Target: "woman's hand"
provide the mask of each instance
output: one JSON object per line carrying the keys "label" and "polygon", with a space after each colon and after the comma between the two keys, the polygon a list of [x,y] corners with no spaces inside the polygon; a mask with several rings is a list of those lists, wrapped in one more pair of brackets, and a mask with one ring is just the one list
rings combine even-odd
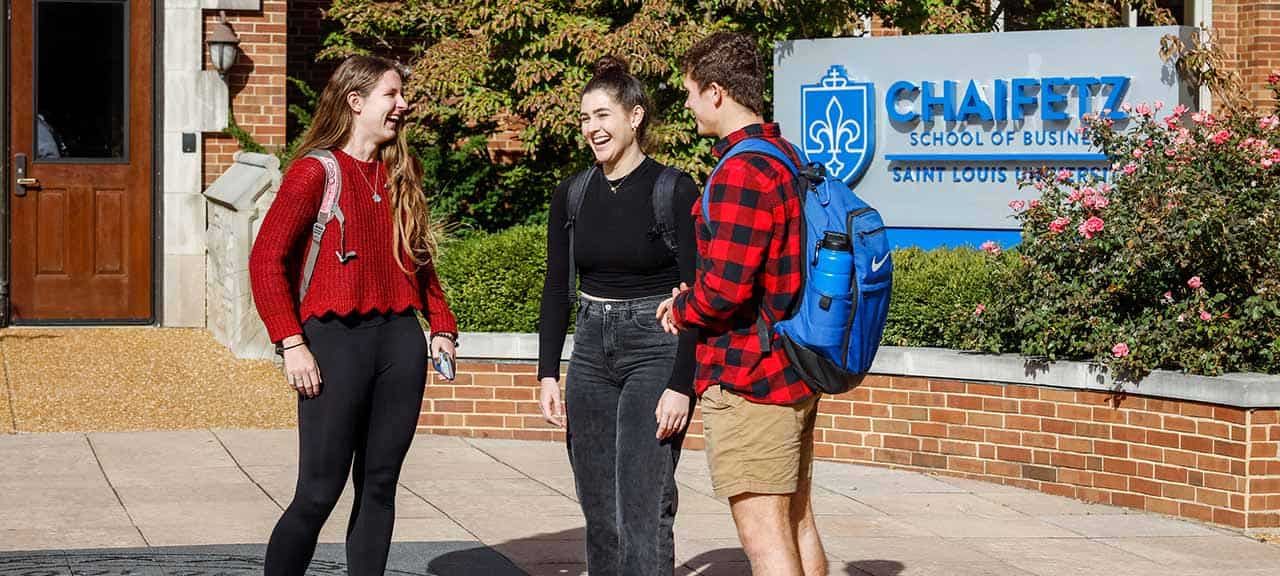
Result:
{"label": "woman's hand", "polygon": [[320,394],[322,381],[317,365],[313,356],[301,335],[287,337],[281,344],[285,349],[283,353],[284,370],[290,385],[306,398],[314,398]]}
{"label": "woman's hand", "polygon": [[[455,373],[456,371],[456,347],[453,340],[445,336],[437,335],[432,338],[429,346],[431,356],[430,358],[433,363],[440,358],[440,352],[447,352],[455,362]],[[437,371],[437,376],[443,377]],[[448,382],[453,382],[451,378]]]}
{"label": "woman's hand", "polygon": [[664,392],[659,401],[655,413],[657,424],[656,438],[662,440],[683,430],[688,422],[690,409],[690,397],[682,393],[669,389]]}
{"label": "woman's hand", "polygon": [[564,406],[558,381],[554,378],[541,378],[540,405],[543,416],[547,422],[561,428],[565,427],[565,415]]}

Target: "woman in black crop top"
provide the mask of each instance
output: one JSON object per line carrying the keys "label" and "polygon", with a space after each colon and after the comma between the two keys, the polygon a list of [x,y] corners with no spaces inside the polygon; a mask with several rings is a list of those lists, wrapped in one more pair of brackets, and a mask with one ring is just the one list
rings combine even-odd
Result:
{"label": "woman in black crop top", "polygon": [[694,282],[696,251],[691,211],[699,191],[689,176],[676,172],[668,189],[671,213],[662,217],[654,213],[659,179],[666,167],[645,155],[641,147],[649,124],[648,112],[654,109],[639,80],[617,58],[605,57],[596,64],[594,76],[582,92],[581,130],[598,163],[582,177],[589,177],[572,225],[572,258],[580,285],[577,321],[563,404],[558,383],[561,356],[571,308],[570,249],[571,177],[557,188],[551,202],[548,226],[547,269],[541,304],[539,367],[541,409],[548,422],[567,427],[570,460],[586,524],[587,570],[592,576],[631,575],[671,575],[674,570],[673,526],[677,500],[674,473],[691,408],[696,333],[665,334],[655,317],[657,306],[680,284]]}

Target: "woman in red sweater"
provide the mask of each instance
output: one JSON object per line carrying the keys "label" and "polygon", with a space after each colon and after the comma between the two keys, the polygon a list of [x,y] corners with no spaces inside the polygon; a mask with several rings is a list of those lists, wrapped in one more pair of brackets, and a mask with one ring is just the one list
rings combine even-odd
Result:
{"label": "woman in red sweater", "polygon": [[[288,381],[298,391],[299,473],[295,496],[272,533],[265,560],[265,576],[302,575],[310,562],[320,530],[342,492],[349,470],[356,490],[347,533],[348,572],[355,576],[383,574],[392,531],[395,493],[402,462],[412,440],[424,392],[428,355],[454,354],[457,330],[433,266],[434,247],[419,166],[408,148],[402,126],[407,106],[401,92],[403,76],[397,64],[382,58],[356,56],[341,64],[325,86],[311,125],[261,227],[249,261],[254,300],[272,341],[281,349]],[[310,283],[299,297],[313,227],[325,193],[325,168],[317,158],[301,156],[313,150],[328,150],[340,168],[342,190],[335,215],[322,235]],[[428,344],[415,312],[424,314],[432,332]]]}

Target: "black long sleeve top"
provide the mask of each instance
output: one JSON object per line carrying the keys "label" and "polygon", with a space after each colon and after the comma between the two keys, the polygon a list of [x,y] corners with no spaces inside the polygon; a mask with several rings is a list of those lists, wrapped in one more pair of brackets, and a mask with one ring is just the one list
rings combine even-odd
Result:
{"label": "black long sleeve top", "polygon": [[[614,194],[600,169],[588,185],[574,228],[574,255],[582,291],[598,298],[622,300],[669,294],[682,282],[693,285],[696,265],[696,247],[692,209],[700,191],[687,174],[677,179],[672,204],[679,252],[673,256],[657,231],[652,199],[654,187],[663,165],[647,157],[639,166],[625,177],[611,183],[618,188]],[[568,272],[569,244],[566,207],[570,178],[561,183],[553,194],[548,215],[547,262],[540,312],[538,378],[559,378],[560,359],[569,322],[570,306]],[[674,366],[667,388],[692,396],[697,330],[681,332]]]}

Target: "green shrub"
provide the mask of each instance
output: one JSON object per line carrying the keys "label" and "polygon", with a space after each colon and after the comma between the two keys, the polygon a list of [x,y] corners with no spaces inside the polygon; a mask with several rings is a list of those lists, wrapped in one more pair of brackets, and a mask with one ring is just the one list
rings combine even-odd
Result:
{"label": "green shrub", "polygon": [[[499,233],[475,233],[443,246],[439,264],[439,271],[451,305],[464,331],[497,332],[536,332],[545,264],[545,226],[518,226]],[[963,340],[964,320],[978,303],[991,300],[996,259],[971,249],[924,251],[916,249],[895,251],[895,286],[884,342],[887,346],[956,347]]]}
{"label": "green shrub", "polygon": [[970,248],[923,250],[915,248],[895,251],[893,255],[895,275],[889,314],[882,343],[886,345],[937,347],[958,347],[964,339],[966,327],[963,318],[972,314],[978,304],[989,301],[996,288],[993,282],[994,268],[991,256]]}
{"label": "green shrub", "polygon": [[438,263],[438,271],[448,296],[451,308],[458,318],[461,330],[485,332],[536,332],[545,267],[545,226],[517,226],[502,232],[491,234],[480,233],[443,245]]}

